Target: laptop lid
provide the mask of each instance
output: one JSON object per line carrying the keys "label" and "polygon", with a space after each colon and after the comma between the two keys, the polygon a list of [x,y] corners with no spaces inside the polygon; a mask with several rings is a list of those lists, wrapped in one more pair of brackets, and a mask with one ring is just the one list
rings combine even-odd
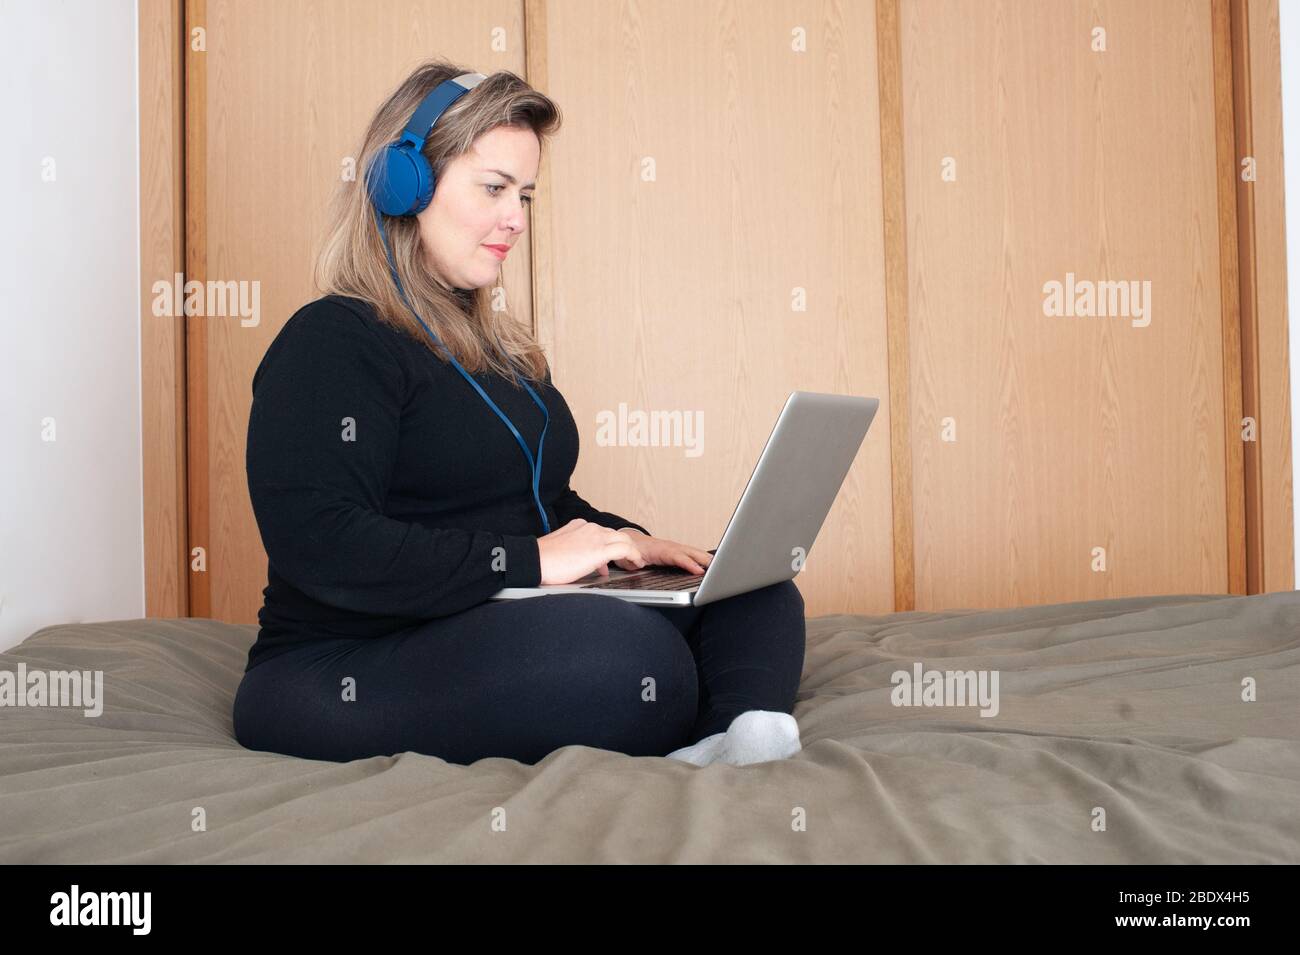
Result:
{"label": "laptop lid", "polygon": [[803,566],[879,407],[879,398],[795,391],[787,398],[742,495],[722,535],[722,539],[693,599],[696,606],[793,578]]}

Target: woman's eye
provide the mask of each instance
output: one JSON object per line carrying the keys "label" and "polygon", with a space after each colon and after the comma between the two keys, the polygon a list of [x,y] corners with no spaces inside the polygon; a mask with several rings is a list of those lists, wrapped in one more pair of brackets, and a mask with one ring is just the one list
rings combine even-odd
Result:
{"label": "woman's eye", "polygon": [[[493,189],[504,189],[505,185],[495,184],[488,184],[486,187],[489,191]],[[526,202],[532,205],[533,199],[531,196],[521,195],[521,198]],[[494,197],[498,194],[491,192],[489,192]]]}

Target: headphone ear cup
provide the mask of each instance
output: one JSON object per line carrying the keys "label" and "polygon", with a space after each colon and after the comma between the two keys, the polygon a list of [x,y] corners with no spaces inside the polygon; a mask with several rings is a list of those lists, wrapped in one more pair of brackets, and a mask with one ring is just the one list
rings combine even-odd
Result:
{"label": "headphone ear cup", "polygon": [[371,202],[383,213],[390,216],[409,216],[422,211],[431,201],[433,190],[433,176],[427,160],[410,142],[400,141],[387,145],[373,160],[366,176],[367,189]]}
{"label": "headphone ear cup", "polygon": [[419,185],[417,197],[412,206],[410,214],[415,215],[422,211],[430,204],[435,186],[435,178],[427,161],[421,154],[415,153],[419,175]]}

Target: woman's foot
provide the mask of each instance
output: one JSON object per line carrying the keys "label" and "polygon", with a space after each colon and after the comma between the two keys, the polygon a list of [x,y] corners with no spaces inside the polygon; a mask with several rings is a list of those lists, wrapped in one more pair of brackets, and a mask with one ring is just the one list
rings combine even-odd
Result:
{"label": "woman's foot", "polygon": [[675,759],[698,766],[703,766],[716,761],[720,745],[727,733],[723,732],[714,734],[704,738],[694,744],[679,749],[667,754],[666,758]]}
{"label": "woman's foot", "polygon": [[702,766],[715,762],[721,762],[733,765],[744,765],[787,758],[802,750],[797,722],[792,715],[775,711],[749,710],[735,717],[725,733],[713,734],[693,744],[670,753],[666,757]]}

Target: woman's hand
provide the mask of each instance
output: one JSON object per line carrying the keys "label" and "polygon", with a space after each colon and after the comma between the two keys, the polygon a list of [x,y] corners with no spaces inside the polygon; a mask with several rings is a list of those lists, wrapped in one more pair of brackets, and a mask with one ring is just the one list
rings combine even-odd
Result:
{"label": "woman's hand", "polygon": [[595,571],[602,576],[608,576],[607,563],[615,560],[626,569],[638,569],[646,565],[630,535],[576,518],[554,532],[538,538],[538,547],[541,577],[540,584],[544,586],[570,583]]}
{"label": "woman's hand", "polygon": [[670,540],[651,537],[634,528],[626,527],[619,530],[629,536],[637,548],[645,564],[640,564],[624,559],[614,560],[615,565],[621,569],[629,571],[637,570],[646,565],[659,565],[680,567],[694,574],[703,573],[713,558],[712,554],[702,549]]}

